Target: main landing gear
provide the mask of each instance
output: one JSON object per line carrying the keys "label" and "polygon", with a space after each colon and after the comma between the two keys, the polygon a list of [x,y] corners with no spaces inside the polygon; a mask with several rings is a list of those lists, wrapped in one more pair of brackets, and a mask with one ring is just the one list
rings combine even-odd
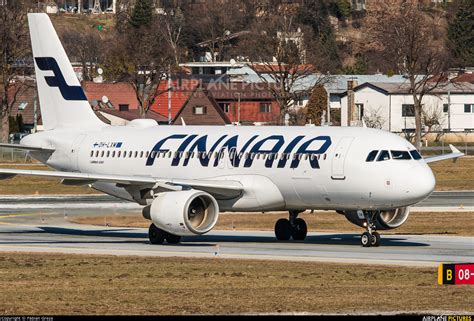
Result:
{"label": "main landing gear", "polygon": [[181,237],[181,236],[174,235],[160,229],[153,224],[151,224],[149,228],[149,239],[151,244],[162,244],[166,241],[169,244],[176,244],[180,243]]}
{"label": "main landing gear", "polygon": [[291,237],[294,240],[305,240],[307,233],[307,226],[306,222],[302,219],[297,216],[301,213],[298,211],[289,211],[289,219],[280,219],[276,222],[275,227],[275,235],[278,240],[283,240],[288,241]]}
{"label": "main landing gear", "polygon": [[360,210],[357,213],[360,218],[364,217],[365,221],[364,226],[368,230],[361,235],[361,243],[363,247],[372,247],[370,246],[376,247],[380,246],[381,239],[380,234],[376,231],[376,227],[374,223],[374,219],[377,212],[364,211]]}

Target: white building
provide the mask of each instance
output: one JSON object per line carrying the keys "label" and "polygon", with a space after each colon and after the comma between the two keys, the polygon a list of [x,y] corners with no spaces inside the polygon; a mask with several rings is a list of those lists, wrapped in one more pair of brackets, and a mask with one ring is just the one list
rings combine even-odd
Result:
{"label": "white building", "polygon": [[[412,94],[410,94],[408,84],[392,83],[364,83],[354,88],[354,99],[356,110],[359,120],[363,119],[367,122],[378,118],[382,128],[388,131],[395,132],[411,131],[415,128],[414,105]],[[455,84],[451,83],[435,90],[423,98],[424,111],[429,117],[438,118],[439,126],[434,130],[469,131],[474,130],[474,84],[465,82]],[[348,94],[347,90],[341,97],[341,126],[348,126]]]}

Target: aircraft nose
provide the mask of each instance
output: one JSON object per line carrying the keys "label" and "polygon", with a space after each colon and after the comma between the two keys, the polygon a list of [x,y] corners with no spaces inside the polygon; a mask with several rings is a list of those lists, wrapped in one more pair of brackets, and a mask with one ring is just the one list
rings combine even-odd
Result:
{"label": "aircraft nose", "polygon": [[416,167],[411,170],[410,180],[410,184],[408,187],[408,194],[410,198],[415,202],[420,202],[429,197],[435,188],[436,182],[434,175],[431,169],[427,165],[422,167]]}

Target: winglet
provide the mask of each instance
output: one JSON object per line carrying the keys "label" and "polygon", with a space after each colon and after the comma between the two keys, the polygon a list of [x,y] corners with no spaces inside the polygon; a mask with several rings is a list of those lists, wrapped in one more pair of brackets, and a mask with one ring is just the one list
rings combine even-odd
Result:
{"label": "winglet", "polygon": [[451,144],[449,144],[450,150],[451,148],[452,153],[461,153],[456,147]]}

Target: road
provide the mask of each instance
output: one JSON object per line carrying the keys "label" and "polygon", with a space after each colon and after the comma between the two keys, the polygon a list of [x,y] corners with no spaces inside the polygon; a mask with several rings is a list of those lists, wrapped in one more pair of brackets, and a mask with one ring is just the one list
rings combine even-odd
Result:
{"label": "road", "polygon": [[[73,224],[68,221],[69,216],[58,213],[36,213],[34,214],[5,214],[0,216],[0,252],[55,252],[64,253],[182,257],[253,259],[305,261],[416,266],[436,266],[440,263],[459,262],[474,262],[474,237],[415,235],[386,235],[382,237],[382,246],[378,248],[364,248],[360,246],[358,234],[309,233],[307,240],[303,242],[277,242],[272,232],[226,231],[214,231],[205,236],[184,238],[180,245],[164,245],[158,246],[149,244],[146,229],[130,228],[111,228]],[[85,210],[83,214],[76,212],[70,215],[91,215]]]}

